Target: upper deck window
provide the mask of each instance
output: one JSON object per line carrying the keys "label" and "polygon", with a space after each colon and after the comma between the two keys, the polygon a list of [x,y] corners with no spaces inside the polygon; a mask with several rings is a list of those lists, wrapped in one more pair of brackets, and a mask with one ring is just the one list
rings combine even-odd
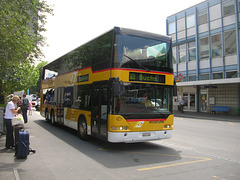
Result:
{"label": "upper deck window", "polygon": [[114,67],[123,68],[145,69],[152,70],[172,72],[171,48],[169,42],[163,41],[156,39],[151,39],[142,37],[134,36],[121,35],[117,35],[116,41],[115,44],[115,52]]}

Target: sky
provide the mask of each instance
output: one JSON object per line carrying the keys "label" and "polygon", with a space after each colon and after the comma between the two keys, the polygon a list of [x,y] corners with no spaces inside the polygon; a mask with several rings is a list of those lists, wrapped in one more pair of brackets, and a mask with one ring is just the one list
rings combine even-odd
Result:
{"label": "sky", "polygon": [[139,30],[165,35],[166,35],[166,21],[167,17],[204,1],[202,0],[66,0],[46,0],[49,5],[53,5],[54,15],[47,15],[47,23],[45,27],[48,30],[42,34],[47,38],[47,46],[42,48],[45,58],[42,60],[50,62],[93,39],[110,30],[115,26]]}

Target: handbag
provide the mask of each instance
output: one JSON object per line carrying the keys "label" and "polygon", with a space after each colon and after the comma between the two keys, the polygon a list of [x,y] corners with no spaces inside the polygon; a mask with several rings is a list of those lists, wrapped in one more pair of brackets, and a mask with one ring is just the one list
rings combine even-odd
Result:
{"label": "handbag", "polygon": [[16,115],[16,116],[12,118],[12,126],[19,125],[17,124],[22,124],[23,126],[24,122],[23,117],[21,114],[20,114]]}

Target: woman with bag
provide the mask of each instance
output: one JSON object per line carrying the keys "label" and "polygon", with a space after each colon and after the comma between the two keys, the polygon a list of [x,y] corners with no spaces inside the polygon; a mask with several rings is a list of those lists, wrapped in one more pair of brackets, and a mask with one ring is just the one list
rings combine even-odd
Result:
{"label": "woman with bag", "polygon": [[19,101],[20,100],[18,96],[13,96],[12,100],[9,102],[7,104],[5,111],[4,121],[6,128],[7,133],[6,136],[6,140],[5,147],[8,149],[12,148],[13,146],[14,148],[13,128],[12,125],[12,118],[16,116],[14,115],[17,115],[18,111],[22,108],[18,107],[16,110],[15,107],[15,103],[16,105]]}

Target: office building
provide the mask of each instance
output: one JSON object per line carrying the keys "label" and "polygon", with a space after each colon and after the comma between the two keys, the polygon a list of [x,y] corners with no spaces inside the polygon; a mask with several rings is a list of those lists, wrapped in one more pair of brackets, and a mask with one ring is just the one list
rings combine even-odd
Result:
{"label": "office building", "polygon": [[212,106],[229,106],[229,114],[238,114],[240,105],[240,46],[240,0],[206,0],[199,4],[172,15],[167,18],[167,35],[172,36],[173,46],[173,64],[175,79],[177,79],[177,95],[174,100],[174,108],[177,109],[178,102],[183,96],[185,100],[185,111],[206,112],[211,112]]}

